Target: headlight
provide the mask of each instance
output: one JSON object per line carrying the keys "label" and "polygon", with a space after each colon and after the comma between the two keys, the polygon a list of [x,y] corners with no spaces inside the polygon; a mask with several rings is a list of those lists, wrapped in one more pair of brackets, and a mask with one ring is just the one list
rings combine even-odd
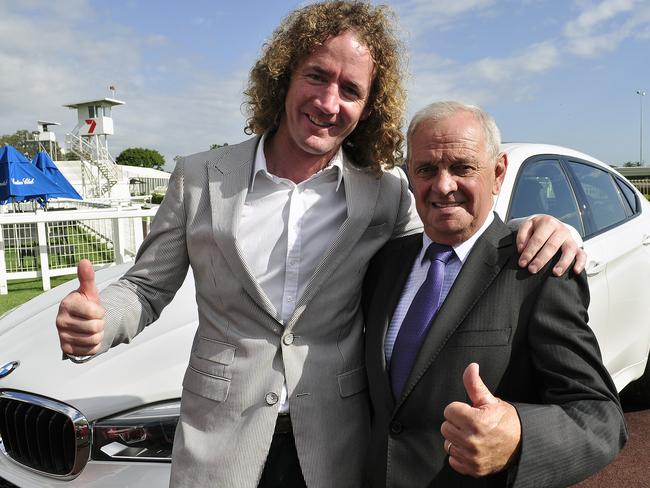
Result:
{"label": "headlight", "polygon": [[180,412],[180,400],[166,403],[151,405],[114,417],[96,422],[93,427],[93,435],[92,458],[96,460],[112,460],[155,461],[170,462],[174,435]]}

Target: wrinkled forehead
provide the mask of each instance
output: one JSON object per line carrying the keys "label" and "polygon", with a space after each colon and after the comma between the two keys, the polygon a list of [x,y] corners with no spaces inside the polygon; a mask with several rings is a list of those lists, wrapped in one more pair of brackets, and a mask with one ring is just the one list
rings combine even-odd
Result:
{"label": "wrinkled forehead", "polygon": [[421,158],[454,159],[465,157],[471,157],[482,160],[486,155],[486,139],[485,134],[480,124],[472,114],[467,112],[457,112],[439,120],[425,119],[416,126],[410,135],[408,143],[408,160],[416,160]]}

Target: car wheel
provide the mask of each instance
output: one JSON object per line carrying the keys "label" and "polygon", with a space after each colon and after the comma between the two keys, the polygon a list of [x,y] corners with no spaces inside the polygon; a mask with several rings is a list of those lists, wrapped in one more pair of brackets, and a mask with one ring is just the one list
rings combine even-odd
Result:
{"label": "car wheel", "polygon": [[631,405],[637,405],[646,408],[650,407],[650,357],[646,365],[645,371],[641,377],[627,385],[621,392],[620,396],[623,403]]}

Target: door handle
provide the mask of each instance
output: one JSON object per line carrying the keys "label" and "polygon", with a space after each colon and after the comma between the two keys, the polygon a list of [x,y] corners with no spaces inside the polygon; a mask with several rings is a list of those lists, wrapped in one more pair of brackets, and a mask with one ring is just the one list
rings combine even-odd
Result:
{"label": "door handle", "polygon": [[601,263],[593,261],[591,261],[587,266],[586,270],[587,276],[593,276],[598,274],[602,272],[606,267],[606,263]]}
{"label": "door handle", "polygon": [[642,238],[642,245],[646,246],[649,245],[650,245],[650,235],[645,234]]}

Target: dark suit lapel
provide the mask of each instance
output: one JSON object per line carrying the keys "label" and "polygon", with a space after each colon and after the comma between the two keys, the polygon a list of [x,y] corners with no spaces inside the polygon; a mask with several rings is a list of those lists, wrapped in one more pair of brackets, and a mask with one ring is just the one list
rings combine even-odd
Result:
{"label": "dark suit lapel", "polygon": [[394,402],[385,356],[385,338],[391,321],[414,262],[418,255],[422,244],[422,234],[416,234],[398,239],[387,244],[388,248],[381,258],[372,264],[373,268],[378,268],[377,272],[372,274],[377,277],[377,283],[368,283],[364,290],[372,293],[370,300],[370,306],[366,319],[366,329],[367,365],[369,376],[372,381],[376,381],[381,384],[383,398],[390,402],[389,408],[392,409]]}
{"label": "dark suit lapel", "polygon": [[448,340],[469,313],[512,255],[512,247],[514,243],[514,239],[509,228],[495,214],[495,219],[485,232],[476,242],[432,324],[421,348],[404,390],[402,397],[398,403],[401,404],[435,360]]}
{"label": "dark suit lapel", "polygon": [[235,237],[238,228],[240,215],[248,191],[256,149],[260,137],[256,137],[237,145],[230,146],[226,149],[217,152],[215,159],[207,162],[209,192],[212,212],[212,226],[214,238],[232,272],[242,284],[247,293],[271,316],[275,318],[276,310],[254,277],[248,265],[244,259],[241,249]]}

